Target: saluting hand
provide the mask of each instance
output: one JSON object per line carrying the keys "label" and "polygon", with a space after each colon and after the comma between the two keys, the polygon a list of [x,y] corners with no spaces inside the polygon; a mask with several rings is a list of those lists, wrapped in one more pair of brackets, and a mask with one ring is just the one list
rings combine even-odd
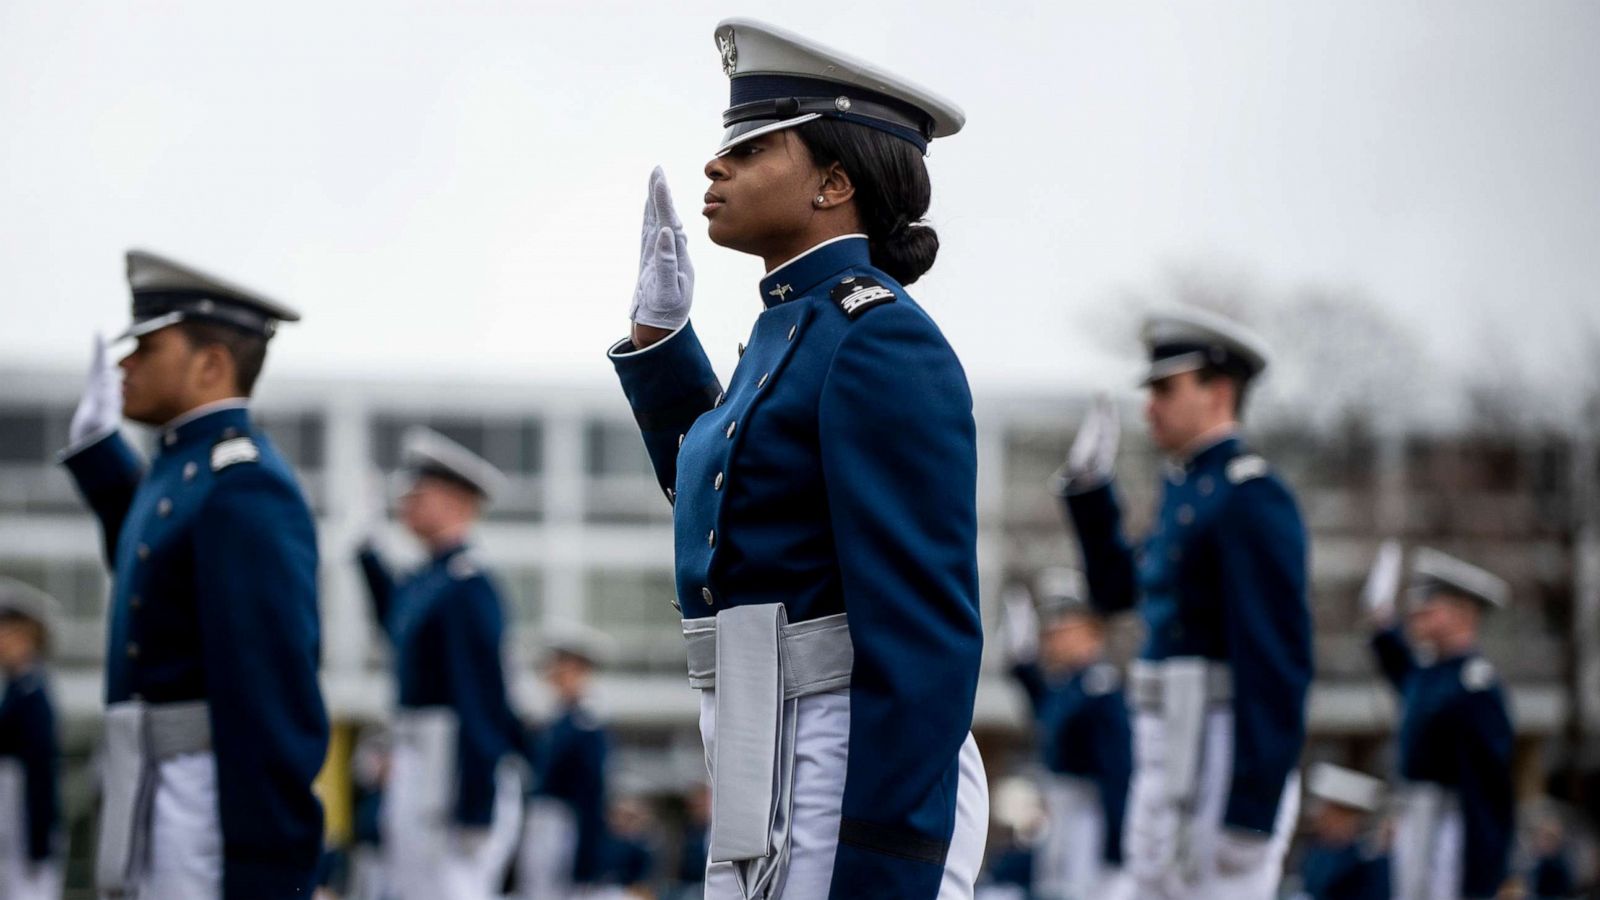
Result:
{"label": "saluting hand", "polygon": [[1395,613],[1395,599],[1401,578],[1402,548],[1398,541],[1391,539],[1382,543],[1370,571],[1362,592],[1363,609],[1371,622],[1380,629],[1392,623]]}
{"label": "saluting hand", "polygon": [[119,424],[122,417],[121,377],[119,369],[110,363],[105,342],[100,333],[94,335],[92,355],[86,387],[69,425],[69,445],[76,446],[114,430]]}
{"label": "saluting hand", "polygon": [[1105,394],[1096,397],[1071,447],[1066,461],[1051,479],[1057,493],[1076,492],[1094,488],[1109,482],[1112,478],[1121,435],[1120,422],[1116,407]]}
{"label": "saluting hand", "polygon": [[658,165],[651,173],[642,226],[639,272],[630,312],[630,319],[634,324],[675,331],[688,321],[692,298],[694,274],[687,250],[687,240],[683,225],[674,208],[670,191],[663,171]]}

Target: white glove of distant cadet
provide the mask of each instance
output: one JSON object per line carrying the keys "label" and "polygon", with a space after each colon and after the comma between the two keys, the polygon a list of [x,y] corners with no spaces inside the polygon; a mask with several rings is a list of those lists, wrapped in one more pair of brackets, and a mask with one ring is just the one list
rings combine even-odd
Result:
{"label": "white glove of distant cadet", "polygon": [[1368,618],[1378,627],[1387,627],[1393,620],[1395,612],[1395,599],[1401,578],[1402,550],[1400,542],[1390,539],[1381,544],[1362,592],[1363,607]]}
{"label": "white glove of distant cadet", "polygon": [[1039,620],[1031,597],[1026,589],[1014,586],[1004,591],[1002,595],[1002,631],[1004,638],[1004,647],[1009,663],[1031,663],[1037,659]]}
{"label": "white glove of distant cadet", "polygon": [[649,194],[643,215],[639,273],[630,311],[630,320],[636,323],[676,331],[687,322],[692,302],[694,274],[687,250],[687,240],[682,223],[674,209],[670,192],[662,169],[658,166],[652,171],[649,182]]}
{"label": "white glove of distant cadet", "polygon": [[1052,486],[1057,493],[1090,489],[1109,482],[1112,477],[1121,434],[1119,418],[1115,405],[1104,394],[1096,397],[1071,447],[1066,461],[1052,478]]}
{"label": "white glove of distant cadet", "polygon": [[1259,871],[1266,861],[1270,846],[1270,835],[1227,828],[1223,828],[1217,836],[1215,851],[1215,861],[1218,874],[1225,876],[1234,876]]}
{"label": "white glove of distant cadet", "polygon": [[69,425],[69,446],[76,447],[113,430],[119,425],[122,417],[122,404],[120,370],[109,362],[106,343],[98,332],[94,337],[92,358],[86,387]]}

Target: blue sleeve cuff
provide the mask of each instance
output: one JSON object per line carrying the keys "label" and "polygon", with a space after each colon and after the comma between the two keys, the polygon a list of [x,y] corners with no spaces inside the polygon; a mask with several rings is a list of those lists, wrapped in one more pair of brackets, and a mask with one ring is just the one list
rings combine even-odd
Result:
{"label": "blue sleeve cuff", "polygon": [[643,350],[636,350],[628,339],[613,345],[608,353],[641,430],[647,432],[686,430],[700,414],[712,407],[721,391],[720,383],[690,323],[686,323],[683,328]]}
{"label": "blue sleeve cuff", "polygon": [[64,450],[59,457],[61,464],[65,466],[86,496],[103,490],[125,488],[138,482],[143,472],[143,464],[118,430],[114,429],[95,439]]}

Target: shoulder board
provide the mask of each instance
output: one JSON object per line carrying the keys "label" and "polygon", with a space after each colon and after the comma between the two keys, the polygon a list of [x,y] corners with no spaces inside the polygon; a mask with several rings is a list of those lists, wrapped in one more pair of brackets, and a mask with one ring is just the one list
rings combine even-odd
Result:
{"label": "shoulder board", "polygon": [[1496,675],[1493,665],[1487,660],[1480,657],[1475,657],[1464,664],[1461,671],[1461,679],[1463,687],[1472,692],[1482,691],[1493,685]]}
{"label": "shoulder board", "polygon": [[1102,696],[1110,693],[1117,688],[1119,681],[1119,674],[1116,668],[1108,663],[1101,663],[1090,667],[1085,673],[1083,679],[1083,689],[1085,694],[1089,696]]}
{"label": "shoulder board", "polygon": [[831,292],[831,298],[837,303],[850,319],[854,320],[871,308],[887,303],[894,302],[896,298],[894,292],[874,279],[866,276],[849,276],[842,280]]}
{"label": "shoulder board", "polygon": [[1256,454],[1246,454],[1235,458],[1228,463],[1226,469],[1226,476],[1229,482],[1236,485],[1266,475],[1270,467],[1264,458]]}
{"label": "shoulder board", "polygon": [[447,564],[447,572],[454,580],[467,580],[478,574],[480,570],[475,561],[464,552],[451,558]]}
{"label": "shoulder board", "polygon": [[219,471],[235,464],[249,462],[258,462],[260,455],[259,449],[251,437],[246,436],[223,439],[213,446],[211,454],[211,468],[213,472]]}

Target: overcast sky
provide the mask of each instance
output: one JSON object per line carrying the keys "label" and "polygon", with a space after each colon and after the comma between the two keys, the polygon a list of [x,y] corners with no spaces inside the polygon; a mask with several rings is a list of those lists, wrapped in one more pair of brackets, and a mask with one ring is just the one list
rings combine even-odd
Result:
{"label": "overcast sky", "polygon": [[593,381],[611,377],[602,350],[624,331],[646,175],[662,163],[681,201],[698,274],[695,323],[724,374],[758,309],[759,262],[710,245],[698,215],[702,164],[718,138],[727,87],[710,34],[723,15],[756,15],[821,39],[927,84],[965,106],[969,128],[933,149],[934,219],[945,248],[915,292],[943,325],[979,387],[1127,385],[1131,348],[1107,307],[1178,266],[1223,267],[1275,292],[1310,285],[1359,290],[1419,334],[1432,359],[1460,368],[1503,354],[1541,383],[1559,381],[1581,357],[1577,336],[1600,328],[1600,4],[1573,2],[1028,3],[864,2],[332,2],[11,2],[0,4],[0,351],[6,361],[79,365],[94,330],[119,327],[127,316],[122,250],[147,246],[232,277],[300,307],[307,318],[275,340],[273,371]]}

